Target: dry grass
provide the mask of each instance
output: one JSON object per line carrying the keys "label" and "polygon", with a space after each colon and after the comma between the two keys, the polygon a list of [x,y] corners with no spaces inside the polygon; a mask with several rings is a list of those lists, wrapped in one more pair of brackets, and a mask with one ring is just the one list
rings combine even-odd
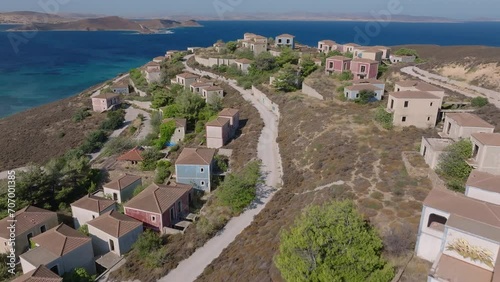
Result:
{"label": "dry grass", "polygon": [[[415,143],[427,132],[414,128],[397,131],[382,131],[376,128],[373,121],[373,110],[377,105],[359,105],[351,103],[339,104],[329,101],[321,101],[306,97],[301,100],[291,99],[291,95],[273,94],[271,99],[280,105],[281,118],[278,138],[284,171],[284,183],[283,187],[254,221],[206,270],[197,281],[282,281],[273,264],[272,260],[278,248],[280,230],[289,226],[300,211],[311,204],[342,198],[355,199],[362,213],[383,233],[390,227],[406,224],[415,230],[420,218],[421,202],[431,187],[429,181],[411,177],[406,173],[400,152],[414,150]],[[329,183],[343,179],[345,185],[312,193],[301,194],[325,183]],[[407,251],[414,251],[410,243],[405,247]]]}

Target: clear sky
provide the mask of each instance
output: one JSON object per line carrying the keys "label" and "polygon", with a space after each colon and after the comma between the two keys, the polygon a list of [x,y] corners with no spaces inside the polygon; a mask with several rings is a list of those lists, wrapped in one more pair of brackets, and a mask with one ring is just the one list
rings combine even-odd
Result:
{"label": "clear sky", "polygon": [[182,14],[205,15],[217,15],[217,9],[227,9],[227,11],[239,14],[261,12],[269,12],[273,13],[301,11],[314,12],[349,13],[364,13],[377,12],[385,9],[393,2],[400,3],[403,11],[399,14],[421,16],[438,16],[463,19],[485,17],[500,18],[500,0],[350,0],[346,1],[336,0],[144,0],[140,1],[122,0],[0,0],[0,11],[18,11],[23,10],[44,12],[44,10],[55,11],[52,7],[57,3],[57,11],[64,12],[85,13],[134,17],[147,16],[165,16]]}

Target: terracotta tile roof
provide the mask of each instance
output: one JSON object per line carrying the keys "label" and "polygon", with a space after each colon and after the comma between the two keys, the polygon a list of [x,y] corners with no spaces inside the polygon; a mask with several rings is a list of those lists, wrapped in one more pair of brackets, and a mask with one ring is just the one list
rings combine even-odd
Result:
{"label": "terracotta tile roof", "polygon": [[87,195],[72,203],[71,206],[72,206],[87,210],[94,212],[99,213],[105,210],[114,205],[115,205],[115,201],[108,199],[92,195]]}
{"label": "terracotta tile roof", "polygon": [[354,43],[348,43],[346,44],[343,45],[345,46],[360,47],[361,45]]}
{"label": "terracotta tile roof", "polygon": [[210,121],[206,123],[206,126],[215,127],[221,127],[225,126],[225,125],[230,123],[230,119],[222,117],[219,117],[214,120]]}
{"label": "terracotta tile roof", "polygon": [[86,223],[116,238],[121,237],[130,232],[142,226],[142,222],[132,218],[117,211],[109,211],[98,217]]}
{"label": "terracotta tile roof", "polygon": [[327,60],[334,60],[349,61],[353,59],[348,57],[342,56],[331,56],[333,57],[328,57]]}
{"label": "terracotta tile roof", "polygon": [[129,86],[128,79],[124,78],[126,79],[122,79],[116,82],[112,85],[112,88],[125,88]]}
{"label": "terracotta tile roof", "polygon": [[174,120],[176,125],[176,128],[186,128],[187,126],[187,120],[185,119],[178,118],[174,119],[172,118],[168,118],[164,120],[163,119],[163,123],[166,123],[170,121]]}
{"label": "terracotta tile roof", "polygon": [[445,116],[447,117],[454,120],[458,125],[466,127],[471,127],[490,128],[494,128],[496,127],[492,125],[482,119],[476,115],[469,113],[450,113]]}
{"label": "terracotta tile roof", "polygon": [[200,148],[184,148],[177,160],[175,164],[178,165],[208,165],[212,163],[215,153],[216,149]]}
{"label": "terracotta tile roof", "polygon": [[120,97],[120,95],[115,93],[104,93],[101,91],[102,92],[98,95],[92,97],[92,98],[103,99],[108,99],[106,100],[110,99]]}
{"label": "terracotta tile roof", "polygon": [[[33,206],[28,206],[23,208],[15,213],[16,227],[16,234],[21,234],[40,224],[48,221],[54,218],[57,219],[57,214],[58,213],[43,209]],[[7,221],[13,219],[9,217],[7,217],[0,220],[0,238],[9,238],[9,232],[7,228],[12,223]]]}
{"label": "terracotta tile roof", "polygon": [[128,208],[161,214],[165,213],[171,207],[183,196],[188,193],[192,190],[192,186],[183,184],[163,185],[152,184],[144,190],[125,204],[125,212],[127,207]]}
{"label": "terracotta tile roof", "polygon": [[355,58],[351,61],[354,62],[368,63],[371,64],[379,64],[379,62],[374,60],[362,58]]}
{"label": "terracotta tile roof", "polygon": [[353,85],[345,87],[345,89],[349,90],[360,91],[365,90],[372,91],[381,90],[380,88],[370,84],[356,84],[354,85]]}
{"label": "terracotta tile roof", "polygon": [[62,223],[61,224],[47,231],[32,238],[31,240],[44,249],[59,257],[64,255],[70,252],[91,241],[91,238],[87,237],[76,230]]}
{"label": "terracotta tile roof", "polygon": [[[439,210],[447,212],[456,217],[456,224],[458,225],[466,220],[479,223],[483,226],[479,229],[484,229],[489,234],[482,234],[483,236],[492,237],[500,237],[500,206],[467,197],[462,194],[455,193],[448,190],[432,189],[424,201],[424,206],[435,208]],[[481,230],[477,230],[477,225],[469,224],[471,228],[468,231],[474,234],[481,234]],[[496,230],[496,234],[490,234],[490,229],[486,230],[485,225],[489,226]]]}
{"label": "terracotta tile roof", "polygon": [[282,34],[277,36],[278,37],[291,38],[295,38],[295,36],[294,35],[286,34]]}
{"label": "terracotta tile roof", "polygon": [[500,176],[498,175],[494,175],[489,173],[483,172],[477,170],[473,170],[470,175],[467,181],[466,185],[468,186],[475,187],[480,189],[489,191],[497,193],[500,193]]}
{"label": "terracotta tile roof", "polygon": [[147,63],[146,66],[149,67],[159,67],[161,66],[160,63],[154,62],[155,61],[151,61]]}
{"label": "terracotta tile roof", "polygon": [[178,74],[177,77],[185,78],[186,79],[195,78],[199,78],[199,76],[195,74],[185,72],[185,73]]}
{"label": "terracotta tile roof", "polygon": [[491,146],[500,146],[500,133],[472,133],[471,136],[473,137],[482,144],[484,145]]}
{"label": "terracotta tile roof", "polygon": [[226,117],[232,117],[236,116],[239,112],[239,110],[237,109],[228,108],[224,108],[219,114],[219,116]]}
{"label": "terracotta tile roof", "polygon": [[438,87],[422,81],[410,80],[406,80],[404,81],[400,81],[394,84],[401,86],[402,87],[413,87],[418,90],[421,91],[444,91],[443,89]]}
{"label": "terracotta tile roof", "polygon": [[201,87],[203,90],[210,91],[220,91],[224,89],[219,86],[217,86],[207,85],[209,86]]}
{"label": "terracotta tile roof", "polygon": [[143,179],[139,176],[138,176],[126,174],[119,178],[112,181],[104,185],[105,188],[107,188],[120,191],[128,187],[137,181]]}
{"label": "terracotta tile roof", "polygon": [[331,40],[321,40],[320,43],[322,43],[326,45],[333,46],[333,45],[337,45],[337,43],[335,41]]}
{"label": "terracotta tile roof", "polygon": [[422,91],[400,91],[398,92],[391,92],[389,95],[395,98],[404,99],[440,99],[439,97],[428,92]]}
{"label": "terracotta tile roof", "polygon": [[63,280],[62,278],[50,270],[45,266],[41,265],[36,268],[36,269],[32,270],[13,280],[11,281],[14,282],[62,282]]}
{"label": "terracotta tile roof", "polygon": [[117,158],[117,160],[122,161],[143,161],[143,158],[141,154],[144,150],[143,149],[139,147],[135,147],[135,148]]}
{"label": "terracotta tile roof", "polygon": [[244,58],[235,60],[237,63],[246,64],[250,64],[254,61]]}
{"label": "terracotta tile roof", "polygon": [[191,85],[191,86],[196,88],[199,87],[209,86],[213,85],[213,83],[205,82],[197,82],[192,84]]}

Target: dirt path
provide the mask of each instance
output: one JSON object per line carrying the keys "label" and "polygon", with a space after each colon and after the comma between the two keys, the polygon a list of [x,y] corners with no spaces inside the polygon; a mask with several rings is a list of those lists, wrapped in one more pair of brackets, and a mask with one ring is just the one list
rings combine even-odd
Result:
{"label": "dirt path", "polygon": [[500,108],[500,93],[495,91],[471,85],[464,82],[457,81],[446,77],[430,73],[417,67],[410,66],[410,67],[401,68],[401,72],[405,73],[412,76],[416,77],[426,82],[448,89],[472,98],[477,97],[487,97],[490,103],[494,104],[498,108]]}
{"label": "dirt path", "polygon": [[[275,192],[278,186],[282,184],[282,171],[281,158],[276,140],[278,133],[278,117],[257,101],[249,90],[245,90],[237,86],[235,81],[222,79],[241,93],[244,99],[251,102],[258,111],[262,118],[265,124],[258,144],[258,156],[262,163],[262,171],[265,176],[265,184],[257,188],[257,197],[247,210],[239,216],[231,219],[222,231],[209,241],[202,247],[197,250],[187,259],[183,261],[173,270],[166,276],[158,281],[180,281],[187,282],[194,281],[214,259],[218,257],[222,252],[246,227],[250,225],[256,215],[260,213],[265,206],[271,199]],[[209,76],[216,78],[215,74],[204,72],[196,71],[186,66],[186,69],[191,72]]]}

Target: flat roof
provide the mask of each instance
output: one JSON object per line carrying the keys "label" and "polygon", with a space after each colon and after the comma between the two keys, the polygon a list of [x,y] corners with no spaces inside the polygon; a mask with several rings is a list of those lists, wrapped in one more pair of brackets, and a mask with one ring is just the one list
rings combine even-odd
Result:
{"label": "flat roof", "polygon": [[400,99],[433,99],[440,100],[440,97],[437,96],[428,92],[422,91],[400,91],[398,92],[392,92],[388,95],[395,98]]}
{"label": "flat roof", "polygon": [[372,91],[381,90],[380,88],[375,86],[371,84],[367,84],[367,83],[365,84],[357,84],[349,86],[346,86],[345,89],[350,90],[354,90],[358,91],[365,90]]}
{"label": "flat roof", "polygon": [[469,113],[448,113],[450,114],[446,114],[446,117],[451,119],[455,121],[458,125],[466,127],[471,127],[490,128],[495,128],[495,126],[494,126],[477,116],[477,115]]}
{"label": "flat roof", "polygon": [[430,145],[434,151],[443,151],[450,145],[454,143],[451,139],[435,138],[429,138],[423,137]]}
{"label": "flat roof", "polygon": [[491,146],[500,146],[500,133],[472,133],[471,136],[484,145]]}

